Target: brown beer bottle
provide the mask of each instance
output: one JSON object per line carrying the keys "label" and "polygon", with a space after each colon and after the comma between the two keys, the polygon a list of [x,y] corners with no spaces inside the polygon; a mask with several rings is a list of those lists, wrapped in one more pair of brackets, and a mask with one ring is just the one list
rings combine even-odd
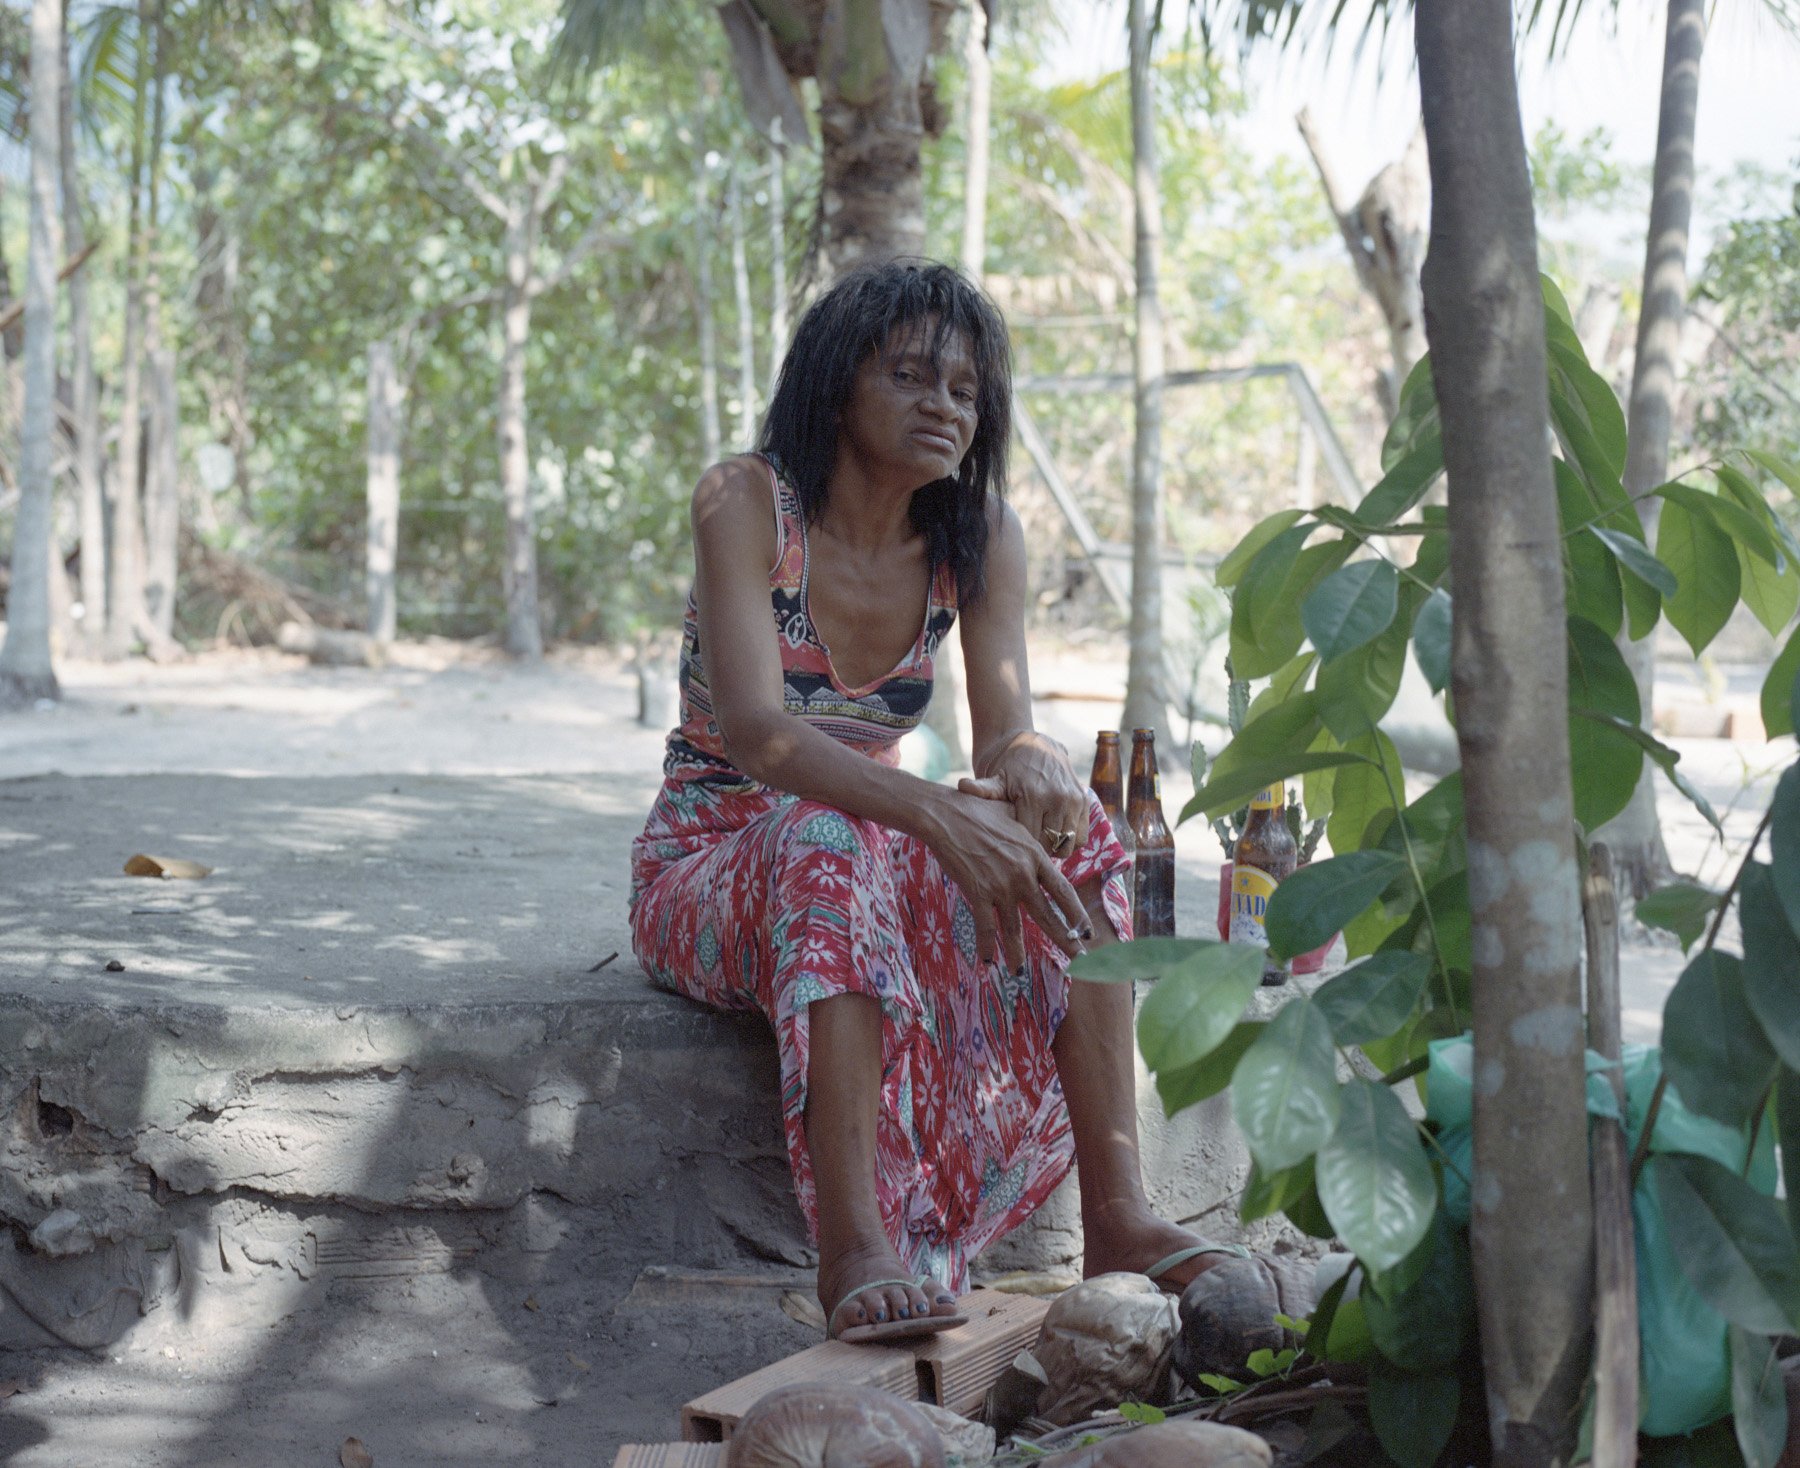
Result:
{"label": "brown beer bottle", "polygon": [[[1279,882],[1294,872],[1298,859],[1297,845],[1285,819],[1285,786],[1279,783],[1260,791],[1251,802],[1248,818],[1233,852],[1229,941],[1268,948],[1266,914],[1268,902]],[[1262,984],[1279,985],[1289,978],[1290,964],[1265,956]]]}
{"label": "brown beer bottle", "polygon": [[[1125,814],[1125,796],[1119,734],[1115,731],[1101,731],[1097,737],[1097,746],[1089,785],[1099,801],[1128,860],[1133,861],[1135,854],[1135,841]],[[1125,888],[1128,903],[1135,888],[1134,871],[1129,866],[1125,873]]]}
{"label": "brown beer bottle", "polygon": [[1154,729],[1134,729],[1126,815],[1135,844],[1133,906],[1134,937],[1174,936],[1175,930],[1174,895],[1175,863],[1174,838],[1164,819],[1154,745]]}

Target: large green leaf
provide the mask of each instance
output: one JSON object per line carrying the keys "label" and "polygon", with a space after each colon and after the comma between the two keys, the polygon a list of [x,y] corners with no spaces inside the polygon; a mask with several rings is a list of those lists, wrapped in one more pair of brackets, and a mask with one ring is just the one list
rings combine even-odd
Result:
{"label": "large green leaf", "polygon": [[1578,717],[1583,711],[1611,715],[1635,728],[1641,711],[1636,682],[1612,638],[1592,622],[1573,616],[1569,621],[1569,702],[1575,716],[1569,720],[1572,783],[1576,819],[1590,833],[1618,814],[1628,805],[1641,773],[1644,751],[1628,733],[1599,721]]}
{"label": "large green leaf", "polygon": [[1209,818],[1238,808],[1259,790],[1296,775],[1360,763],[1362,756],[1347,752],[1296,753],[1259,759],[1217,775],[1198,791],[1182,808],[1178,823],[1203,813]]}
{"label": "large green leaf", "polygon": [[1404,668],[1407,630],[1398,620],[1387,631],[1367,644],[1321,667],[1313,689],[1323,723],[1338,739],[1348,741],[1373,728],[1387,713],[1397,696]]}
{"label": "large green leaf", "polygon": [[1327,832],[1333,852],[1344,855],[1359,848],[1364,834],[1375,814],[1392,808],[1390,789],[1404,791],[1404,779],[1400,758],[1391,739],[1376,729],[1350,742],[1345,750],[1368,761],[1342,770],[1334,782]]}
{"label": "large green leaf", "polygon": [[1396,1291],[1369,1289],[1363,1295],[1368,1323],[1376,1345],[1389,1362],[1403,1369],[1425,1372],[1447,1369],[1455,1362],[1476,1320],[1470,1252],[1461,1232],[1450,1225],[1443,1209],[1435,1212],[1427,1238],[1405,1263],[1419,1266],[1413,1279]]}
{"label": "large green leaf", "polygon": [[1230,1087],[1233,1114],[1255,1160],[1268,1172],[1294,1166],[1326,1142],[1339,1122],[1339,1090],[1335,1074],[1335,1057],[1329,1025],[1311,1002],[1302,995],[1286,1004],[1240,1060]]}
{"label": "large green leaf", "polygon": [[1678,791],[1685,796],[1706,821],[1723,837],[1723,826],[1711,803],[1678,767],[1682,755],[1634,722],[1588,709],[1577,710],[1577,717],[1596,722],[1635,744],[1659,766]]}
{"label": "large green leaf", "polygon": [[1626,458],[1627,442],[1626,419],[1617,397],[1608,383],[1587,361],[1577,337],[1572,333],[1568,340],[1551,339],[1547,345],[1553,397],[1560,395],[1565,387],[1569,390],[1614,476],[1622,476]]}
{"label": "large green leaf", "polygon": [[1292,558],[1277,586],[1274,582],[1274,565],[1264,574],[1262,561],[1289,539],[1317,528],[1317,524],[1299,524],[1282,533],[1253,560],[1234,596],[1230,640],[1234,671],[1243,679],[1273,675],[1297,653],[1302,639],[1301,609],[1312,590],[1346,560],[1357,544],[1353,538],[1345,537],[1300,549]]}
{"label": "large green leaf", "polygon": [[1393,524],[1422,499],[1444,467],[1441,431],[1434,425],[1421,432],[1417,440],[1364,497],[1355,510],[1357,521],[1372,527],[1384,528]]}
{"label": "large green leaf", "polygon": [[1745,995],[1772,1048],[1787,1066],[1800,1069],[1800,944],[1776,890],[1775,880],[1768,866],[1757,861],[1745,871],[1740,887],[1739,912],[1743,937],[1743,983]]}
{"label": "large green leaf", "polygon": [[1157,1091],[1168,1117],[1226,1090],[1240,1058],[1266,1026],[1262,1021],[1245,1021],[1238,1024],[1229,1035],[1202,1059],[1190,1065],[1155,1072]]}
{"label": "large green leaf", "polygon": [[1264,961],[1261,949],[1246,945],[1214,944],[1163,975],[1142,1006],[1138,1019],[1138,1041],[1145,1063],[1153,1070],[1181,1068],[1201,1060],[1227,1037],[1240,1018],[1249,999],[1260,983]]}
{"label": "large green leaf", "polygon": [[[1776,1103],[1777,1138],[1785,1168],[1789,1169],[1789,1176],[1800,1170],[1800,1153],[1800,1072],[1784,1067],[1777,1082]],[[1790,1230],[1800,1240],[1800,1188],[1790,1182],[1786,1188],[1787,1208]]]}
{"label": "large green leaf", "polygon": [[1670,499],[1663,505],[1658,528],[1657,557],[1674,572],[1679,586],[1675,594],[1664,599],[1665,614],[1696,655],[1704,651],[1727,621],[1738,600],[1740,588],[1739,564],[1734,542],[1710,515],[1695,510],[1678,499]]}
{"label": "large green leaf", "polygon": [[1580,475],[1594,495],[1598,506],[1609,513],[1606,522],[1614,528],[1629,530],[1624,522],[1627,515],[1636,518],[1621,484],[1619,469],[1615,468],[1610,454],[1595,436],[1580,406],[1567,398],[1552,393],[1550,406],[1553,429]]}
{"label": "large green leaf", "polygon": [[1800,465],[1763,451],[1751,449],[1743,451],[1746,457],[1783,482],[1796,497],[1800,499]]}
{"label": "large green leaf", "polygon": [[1413,630],[1413,646],[1415,659],[1433,692],[1442,692],[1449,682],[1451,669],[1452,599],[1441,587],[1436,589],[1420,608]]}
{"label": "large green leaf", "polygon": [[1410,1254],[1426,1235],[1438,1202],[1437,1184],[1412,1121],[1399,1100],[1386,1087],[1358,1076],[1343,1086],[1341,1118],[1329,1141],[1319,1151],[1316,1163],[1319,1193],[1327,1213],[1344,1243],[1374,1272],[1390,1269]]}
{"label": "large green leaf", "polygon": [[1396,873],[1405,869],[1404,859],[1387,851],[1358,851],[1305,866],[1284,880],[1277,888],[1267,910],[1267,932],[1271,952],[1279,959],[1291,958],[1321,946],[1372,903]]}
{"label": "large green leaf", "polygon": [[1326,577],[1308,597],[1301,610],[1303,628],[1323,661],[1328,662],[1367,643],[1389,628],[1398,609],[1398,575],[1391,562],[1377,558],[1347,564]]}
{"label": "large green leaf", "polygon": [[1211,950],[1225,946],[1211,939],[1186,939],[1170,937],[1147,937],[1120,943],[1110,943],[1078,956],[1071,962],[1070,971],[1073,977],[1096,982],[1118,982],[1156,979]]}
{"label": "large green leaf", "polygon": [[1662,1031],[1664,1070],[1687,1107],[1732,1126],[1742,1125],[1753,1114],[1776,1075],[1778,1062],[1746,1000],[1740,961],[1734,956],[1711,948],[1700,953],[1687,965],[1665,1004]]}
{"label": "large green leaf", "polygon": [[1678,881],[1664,885],[1648,894],[1635,905],[1634,916],[1643,924],[1670,932],[1677,936],[1685,952],[1702,936],[1716,911],[1722,894],[1712,889],[1691,883]]}
{"label": "large green leaf", "polygon": [[1415,1012],[1433,970],[1426,955],[1408,952],[1380,952],[1349,967],[1319,988],[1312,999],[1327,1020],[1335,1040],[1341,1045],[1360,1045],[1387,1037],[1401,1028]]}
{"label": "large green leaf", "polygon": [[1760,710],[1766,734],[1771,738],[1796,732],[1796,721],[1793,709],[1796,691],[1800,689],[1800,628],[1796,628],[1776,658],[1763,683],[1760,698]]}
{"label": "large green leaf", "polygon": [[1383,440],[1380,462],[1384,474],[1424,440],[1426,434],[1437,432],[1439,420],[1429,358],[1425,357],[1416,362],[1408,373],[1399,396],[1397,409]]}
{"label": "large green leaf", "polygon": [[1624,623],[1624,605],[1619,566],[1607,546],[1585,530],[1570,534],[1593,519],[1596,501],[1583,480],[1560,457],[1553,460],[1563,542],[1566,611],[1571,615],[1583,617],[1601,627],[1610,636],[1617,636]]}
{"label": "large green leaf", "polygon": [[1735,1432],[1747,1468],[1774,1468],[1782,1458],[1788,1437],[1788,1408],[1785,1382],[1775,1340],[1734,1326],[1729,1331],[1732,1406]]}
{"label": "large green leaf", "polygon": [[1246,727],[1276,706],[1289,701],[1303,688],[1307,677],[1318,660],[1317,653],[1306,651],[1298,654],[1269,677],[1268,683],[1252,699],[1244,716],[1244,723]]}
{"label": "large green leaf", "polygon": [[1241,1221],[1251,1222],[1284,1210],[1314,1187],[1314,1163],[1310,1156],[1294,1166],[1276,1171],[1266,1171],[1253,1160],[1240,1202],[1239,1215]]}
{"label": "large green leaf", "polygon": [[1298,509],[1289,509],[1266,517],[1255,525],[1220,563],[1215,572],[1216,585],[1228,590],[1236,586],[1249,564],[1266,545],[1303,518],[1304,512]]}
{"label": "large green leaf", "polygon": [[1784,1334],[1800,1327],[1800,1253],[1779,1205],[1729,1169],[1706,1157],[1672,1153],[1653,1156],[1647,1166],[1664,1214],[1671,1249],[1696,1292],[1731,1323],[1766,1334]]}
{"label": "large green leaf", "polygon": [[1653,555],[1642,542],[1620,531],[1602,526],[1594,526],[1584,533],[1596,536],[1617,558],[1622,568],[1661,596],[1676,594],[1678,583],[1673,572]]}
{"label": "large green leaf", "polygon": [[1780,570],[1768,564],[1739,543],[1740,590],[1743,601],[1772,636],[1779,636],[1791,620],[1800,604],[1800,561],[1787,560]]}
{"label": "large green leaf", "polygon": [[1769,565],[1778,568],[1785,564],[1785,559],[1772,528],[1761,516],[1753,514],[1730,497],[1709,493],[1678,480],[1658,487],[1657,493],[1668,503],[1679,503],[1694,514],[1710,518],[1717,527],[1739,545]]}
{"label": "large green leaf", "polygon": [[1448,1371],[1420,1374],[1405,1372],[1381,1359],[1371,1368],[1368,1386],[1368,1403],[1371,1420],[1382,1448],[1399,1468],[1432,1468],[1450,1441],[1460,1407],[1459,1377]]}
{"label": "large green leaf", "polygon": [[1782,518],[1776,514],[1758,487],[1743,473],[1729,464],[1720,464],[1713,469],[1722,492],[1730,497],[1776,538],[1787,558],[1800,562],[1800,543]]}
{"label": "large green leaf", "polygon": [[[1287,581],[1309,536],[1320,527],[1315,523],[1295,523],[1280,530],[1257,548],[1239,574],[1233,595],[1229,642],[1235,670],[1240,677],[1263,676],[1275,670],[1285,658],[1261,667],[1266,658],[1260,651],[1259,639],[1280,615]],[[1260,671],[1247,671],[1247,663]]]}
{"label": "large green leaf", "polygon": [[[1450,773],[1404,809],[1404,828],[1423,879],[1429,887],[1466,869],[1466,833],[1460,772]],[[1398,824],[1390,827],[1379,842],[1382,848],[1400,855],[1404,850]]]}
{"label": "large green leaf", "polygon": [[1599,627],[1583,618],[1571,617],[1568,622],[1569,669],[1569,707],[1610,714],[1636,724],[1641,714],[1641,703],[1635,679],[1613,639]]}

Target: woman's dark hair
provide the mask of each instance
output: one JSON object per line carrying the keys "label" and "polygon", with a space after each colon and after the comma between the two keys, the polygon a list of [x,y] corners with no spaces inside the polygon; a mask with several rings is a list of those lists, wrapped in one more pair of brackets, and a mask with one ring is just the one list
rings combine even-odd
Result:
{"label": "woman's dark hair", "polygon": [[757,445],[796,492],[808,522],[816,522],[825,508],[829,478],[836,459],[840,416],[851,400],[856,372],[873,351],[903,349],[912,333],[931,327],[928,351],[935,367],[946,342],[958,334],[967,342],[975,374],[977,423],[972,443],[955,477],[936,481],[916,491],[910,506],[911,523],[925,538],[932,571],[950,565],[962,604],[971,605],[982,596],[988,539],[989,493],[1004,496],[1011,427],[1011,352],[1004,322],[994,304],[952,265],[905,260],[851,271],[814,302],[801,319],[785,357]]}

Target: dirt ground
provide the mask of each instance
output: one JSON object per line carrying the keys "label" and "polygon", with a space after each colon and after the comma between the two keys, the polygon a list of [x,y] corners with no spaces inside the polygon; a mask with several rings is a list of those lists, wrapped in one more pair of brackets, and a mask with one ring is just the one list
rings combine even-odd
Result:
{"label": "dirt ground", "polygon": [[[805,1271],[773,1263],[726,1288],[688,1289],[677,1278],[566,1275],[528,1292],[473,1273],[337,1283],[267,1337],[175,1338],[148,1326],[112,1354],[0,1352],[0,1461],[26,1468],[210,1468],[213,1464],[329,1465],[345,1437],[362,1438],[380,1466],[510,1463],[605,1466],[618,1442],[675,1436],[671,1403],[817,1339],[778,1308],[783,1289],[811,1293]],[[664,732],[637,724],[638,681],[624,660],[597,652],[563,652],[530,669],[455,643],[402,645],[382,670],[310,668],[302,659],[269,652],[219,652],[171,665],[66,663],[62,703],[0,717],[0,781],[57,771],[71,776],[188,773],[258,776],[595,774],[613,776],[650,797]],[[1114,721],[1121,669],[1089,654],[1050,649],[1036,659],[1040,721],[1085,759],[1094,728]],[[1721,810],[1740,848],[1792,746],[1680,739],[1686,769]],[[1625,971],[1628,1038],[1654,1039],[1663,998],[1682,964],[1672,944],[1629,927]],[[1662,802],[1676,867],[1716,881],[1730,857],[1666,784]],[[1180,832],[1184,868],[1200,874],[1219,857],[1210,833],[1194,825]],[[1174,810],[1192,787],[1179,767],[1165,775],[1165,803]]]}

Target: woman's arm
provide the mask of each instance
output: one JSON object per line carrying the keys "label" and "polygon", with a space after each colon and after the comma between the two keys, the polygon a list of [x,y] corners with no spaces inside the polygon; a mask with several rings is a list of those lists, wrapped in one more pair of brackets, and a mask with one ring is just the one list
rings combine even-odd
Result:
{"label": "woman's arm", "polygon": [[1063,858],[1087,841],[1089,801],[1062,744],[1034,730],[1024,626],[1027,575],[1023,532],[1016,513],[1001,503],[990,541],[986,596],[962,617],[962,642],[973,738],[976,780],[961,782],[965,792],[1009,803],[1021,825],[1042,842],[1048,854]]}
{"label": "woman's arm", "polygon": [[714,708],[731,760],[740,771],[759,782],[914,835],[927,843],[965,894],[974,915],[979,956],[988,961],[1001,948],[1012,968],[1023,964],[1020,911],[1029,912],[1048,936],[1071,953],[1080,951],[1076,933],[1088,924],[1080,900],[1057,868],[1003,806],[927,782],[853,752],[784,709],[782,660],[770,610],[769,569],[777,549],[768,475],[759,460],[741,457],[710,468],[696,487],[692,511],[696,561],[695,595],[700,637]]}

